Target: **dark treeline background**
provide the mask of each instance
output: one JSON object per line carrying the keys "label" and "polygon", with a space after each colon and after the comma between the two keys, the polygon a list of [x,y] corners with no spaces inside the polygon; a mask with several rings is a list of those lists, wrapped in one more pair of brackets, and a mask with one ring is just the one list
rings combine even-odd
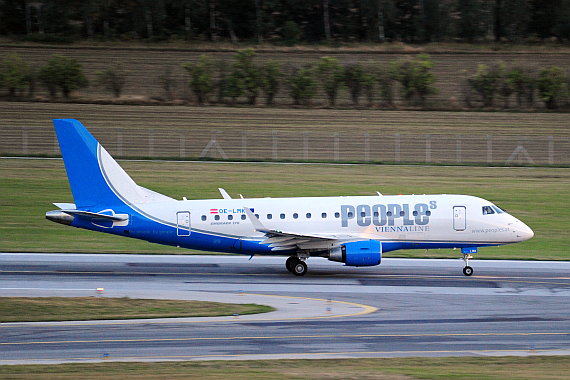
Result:
{"label": "dark treeline background", "polygon": [[487,40],[521,43],[554,39],[565,44],[570,41],[570,0],[42,0],[0,0],[0,34],[23,39],[62,42],[81,39],[96,40],[161,40],[174,39],[223,40],[282,43],[361,42],[403,41],[417,43],[461,40],[467,42]]}

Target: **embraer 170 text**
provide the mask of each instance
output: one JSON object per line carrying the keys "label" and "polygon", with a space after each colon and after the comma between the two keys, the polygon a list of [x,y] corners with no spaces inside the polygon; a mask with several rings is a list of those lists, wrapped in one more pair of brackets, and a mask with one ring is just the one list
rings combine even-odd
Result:
{"label": "embraer 170 text", "polygon": [[478,247],[495,246],[524,241],[533,237],[533,231],[525,224],[485,199],[463,195],[414,195],[337,197],[232,199],[225,190],[220,189],[223,199],[201,200],[177,200],[137,185],[79,121],[71,119],[57,119],[54,123],[75,203],[55,203],[61,210],[46,212],[46,218],[52,221],[80,228],[145,240],[150,242],[198,250],[255,255],[278,255],[289,256],[286,262],[287,269],[298,277],[307,273],[306,259],[310,257],[322,257],[351,266],[372,266],[380,264],[382,253],[402,249],[461,248],[465,265],[463,273],[469,277],[474,272],[467,262]]}

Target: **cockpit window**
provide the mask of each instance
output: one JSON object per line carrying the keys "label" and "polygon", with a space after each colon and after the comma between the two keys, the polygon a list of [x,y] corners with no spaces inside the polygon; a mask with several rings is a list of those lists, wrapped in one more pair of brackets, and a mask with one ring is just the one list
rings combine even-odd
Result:
{"label": "cockpit window", "polygon": [[500,214],[505,212],[505,210],[504,210],[499,207],[495,205],[492,206],[493,208],[496,212],[496,213]]}
{"label": "cockpit window", "polygon": [[483,205],[482,210],[483,215],[494,214],[495,212],[491,206],[484,206]]}

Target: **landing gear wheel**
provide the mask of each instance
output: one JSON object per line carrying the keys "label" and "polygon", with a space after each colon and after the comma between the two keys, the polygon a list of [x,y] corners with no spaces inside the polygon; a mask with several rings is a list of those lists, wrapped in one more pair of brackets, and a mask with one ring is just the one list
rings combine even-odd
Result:
{"label": "landing gear wheel", "polygon": [[304,276],[307,272],[307,266],[304,262],[297,259],[291,264],[292,272],[295,276]]}
{"label": "landing gear wheel", "polygon": [[463,272],[465,276],[471,276],[473,273],[473,268],[469,266],[465,266],[463,269]]}
{"label": "landing gear wheel", "polygon": [[296,261],[298,261],[297,257],[293,256],[292,256],[287,259],[285,264],[288,271],[292,273],[293,271],[293,263]]}

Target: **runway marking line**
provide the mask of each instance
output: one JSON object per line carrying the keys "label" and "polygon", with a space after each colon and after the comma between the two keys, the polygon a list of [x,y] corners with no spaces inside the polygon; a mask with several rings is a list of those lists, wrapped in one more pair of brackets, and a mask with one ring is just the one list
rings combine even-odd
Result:
{"label": "runway marking line", "polygon": [[411,337],[415,338],[420,337],[471,337],[496,336],[570,336],[570,333],[564,332],[559,332],[527,333],[521,332],[519,333],[444,333],[438,334],[434,333],[430,334],[345,334],[333,335],[329,334],[319,335],[292,335],[254,336],[232,337],[200,337],[178,338],[129,339],[114,339],[92,340],[51,341],[25,342],[0,342],[0,346],[46,345],[59,344],[120,343],[168,342],[195,341],[221,341],[244,340],[292,339],[340,338],[407,338]]}
{"label": "runway marking line", "polygon": [[[271,354],[234,354],[212,355],[176,355],[154,356],[111,356],[107,358],[93,357],[54,358],[32,359],[28,362],[59,362],[59,363],[76,361],[101,362],[119,362],[149,360],[154,360],[158,361],[163,360],[179,361],[190,360],[224,360],[224,358],[250,360],[264,360],[294,358],[301,356],[306,357],[331,356],[331,358],[337,358],[342,355],[349,356],[346,358],[354,358],[355,355],[362,355],[366,356],[375,355],[414,355],[453,354],[450,356],[473,356],[473,354],[500,354],[503,356],[538,356],[547,354],[556,355],[568,355],[570,351],[567,349],[544,349],[532,350],[528,349],[510,350],[503,349],[491,350],[475,350],[422,350],[400,351],[371,351],[325,352],[316,353],[310,352]],[[16,364],[26,360],[16,359],[0,360],[0,363],[8,364],[12,363]],[[500,356],[500,355],[488,355],[491,356]]]}

